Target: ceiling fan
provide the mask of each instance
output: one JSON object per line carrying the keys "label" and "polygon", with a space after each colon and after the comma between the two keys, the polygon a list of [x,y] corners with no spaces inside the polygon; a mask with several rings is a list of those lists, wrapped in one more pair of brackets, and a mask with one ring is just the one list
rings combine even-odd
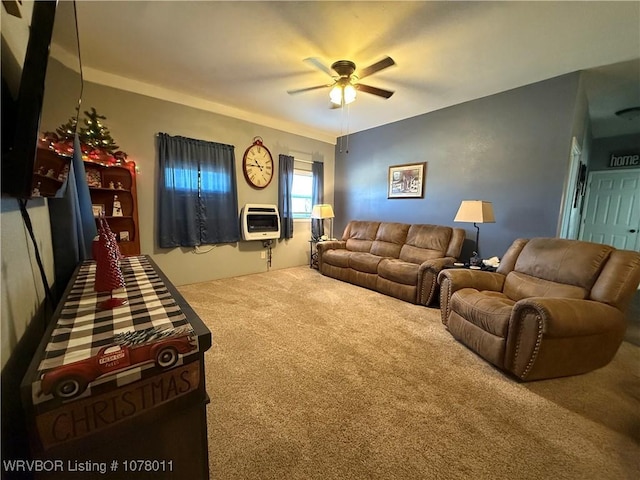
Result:
{"label": "ceiling fan", "polygon": [[316,58],[308,58],[304,60],[333,78],[333,82],[326,84],[292,90],[288,90],[288,94],[296,94],[317,89],[331,87],[330,93],[331,107],[338,108],[355,100],[357,91],[360,91],[382,97],[386,99],[390,98],[394,92],[389,90],[379,88],[359,83],[361,79],[387,68],[395,64],[394,60],[387,56],[381,60],[359,71],[357,75],[355,74],[356,68],[355,63],[349,60],[339,60],[333,63],[330,69]]}

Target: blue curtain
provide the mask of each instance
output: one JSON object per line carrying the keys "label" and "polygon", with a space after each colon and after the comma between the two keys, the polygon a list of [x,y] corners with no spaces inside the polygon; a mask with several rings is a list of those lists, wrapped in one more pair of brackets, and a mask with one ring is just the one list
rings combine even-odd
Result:
{"label": "blue curtain", "polygon": [[[315,161],[312,164],[312,205],[320,204],[324,203],[324,163]],[[318,238],[324,235],[324,223],[322,219],[312,219],[311,223],[312,233],[312,238]]]}
{"label": "blue curtain", "polygon": [[158,133],[159,176],[158,197],[158,232],[159,246],[163,248],[183,247],[191,247],[204,244],[231,243],[239,240],[239,228],[234,146],[181,137],[172,137],[163,133]]}
{"label": "blue curtain", "polygon": [[91,253],[92,242],[97,233],[95,221],[92,210],[92,203],[81,152],[79,138],[77,133],[74,140],[74,152],[67,180],[67,187],[66,192],[62,198],[49,198],[48,203],[51,227],[55,276],[56,303],[59,299],[79,262],[92,258]]}
{"label": "blue curtain", "polygon": [[294,171],[294,157],[281,154],[279,156],[279,179],[278,196],[279,202],[278,206],[281,222],[281,239],[289,239],[293,237],[293,220],[292,197],[292,191]]}

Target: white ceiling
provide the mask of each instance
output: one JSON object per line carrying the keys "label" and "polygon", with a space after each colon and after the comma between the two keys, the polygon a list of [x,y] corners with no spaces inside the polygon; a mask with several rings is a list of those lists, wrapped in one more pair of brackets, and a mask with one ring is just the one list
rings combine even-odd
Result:
{"label": "white ceiling", "polygon": [[[77,1],[81,48],[85,79],[194,106],[334,143],[337,136],[378,126],[578,70],[595,69],[585,78],[596,137],[640,130],[639,121],[611,126],[611,115],[615,110],[640,105],[640,2],[463,2],[259,1]],[[287,90],[324,84],[332,79],[302,60],[314,56],[327,65],[339,59],[353,60],[359,69],[377,61],[387,54],[398,64],[368,77],[364,83],[396,91],[388,101],[362,92],[346,112],[328,109],[328,88],[289,96]],[[601,67],[625,62],[615,67]]]}

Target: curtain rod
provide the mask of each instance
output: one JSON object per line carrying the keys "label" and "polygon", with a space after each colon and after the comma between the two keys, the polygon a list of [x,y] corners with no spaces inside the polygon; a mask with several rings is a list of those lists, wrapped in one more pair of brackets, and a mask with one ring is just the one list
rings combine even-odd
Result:
{"label": "curtain rod", "polygon": [[294,161],[300,162],[303,163],[312,164],[315,162],[306,160],[299,159],[294,157]]}

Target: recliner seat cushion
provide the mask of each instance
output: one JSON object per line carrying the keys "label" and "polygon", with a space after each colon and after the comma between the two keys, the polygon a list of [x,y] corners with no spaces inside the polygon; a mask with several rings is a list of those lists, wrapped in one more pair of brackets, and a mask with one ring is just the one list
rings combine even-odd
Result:
{"label": "recliner seat cushion", "polygon": [[332,249],[325,252],[323,256],[323,262],[330,265],[341,267],[349,267],[349,258],[353,252],[343,249]]}
{"label": "recliner seat cushion", "polygon": [[454,293],[451,299],[451,310],[459,315],[467,321],[475,325],[485,331],[502,338],[506,337],[508,330],[510,316],[515,302],[500,292],[481,291],[471,288],[464,288]]}
{"label": "recliner seat cushion", "polygon": [[383,259],[378,266],[378,275],[381,277],[394,282],[402,284],[416,286],[418,281],[418,275],[419,265],[407,262],[397,259]]}
{"label": "recliner seat cushion", "polygon": [[568,285],[530,276],[526,274],[518,272],[510,272],[506,277],[503,292],[510,298],[515,301],[531,297],[556,297],[582,299],[587,298],[588,293],[584,288],[572,285]]}
{"label": "recliner seat cushion", "polygon": [[360,272],[376,274],[377,272],[379,263],[383,260],[383,257],[378,256],[363,252],[353,252],[348,258],[348,263],[349,267]]}

